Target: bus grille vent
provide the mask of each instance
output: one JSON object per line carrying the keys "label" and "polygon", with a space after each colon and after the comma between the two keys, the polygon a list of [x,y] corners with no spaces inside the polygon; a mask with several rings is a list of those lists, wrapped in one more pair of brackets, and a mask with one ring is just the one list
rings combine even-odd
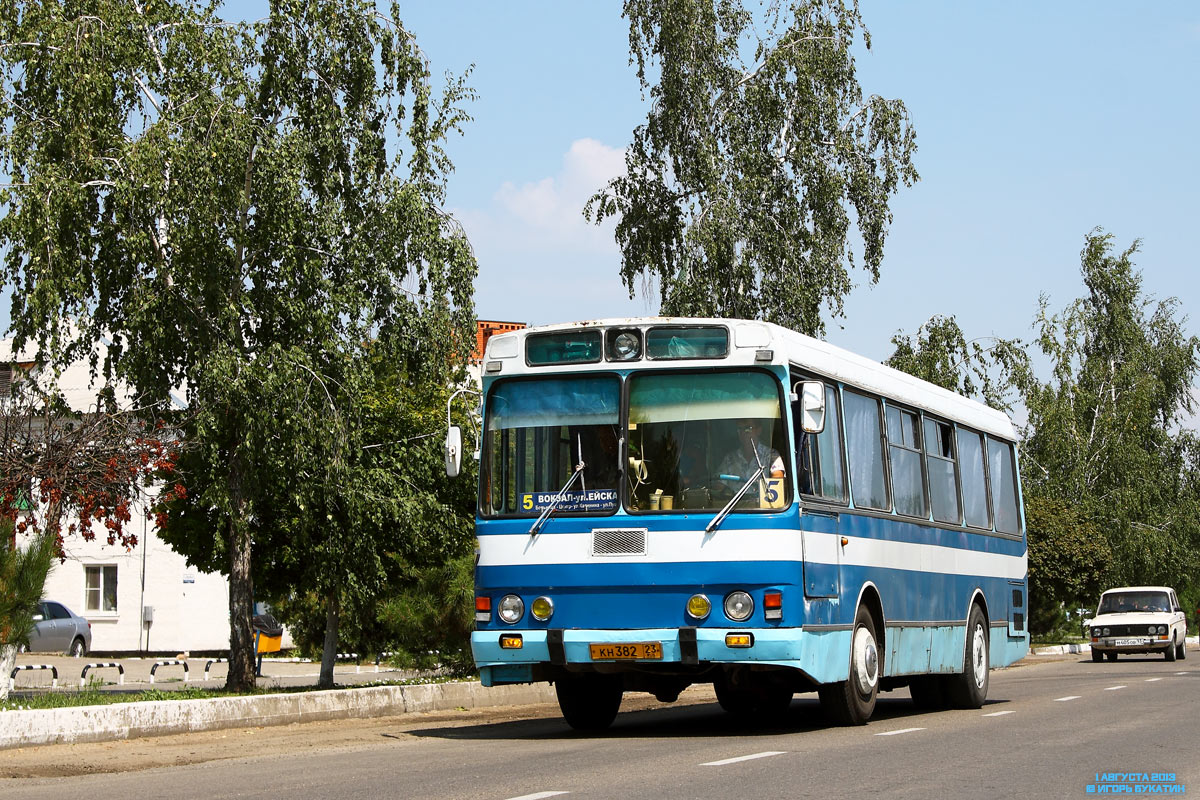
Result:
{"label": "bus grille vent", "polygon": [[620,556],[645,555],[645,538],[647,529],[593,529],[592,556]]}

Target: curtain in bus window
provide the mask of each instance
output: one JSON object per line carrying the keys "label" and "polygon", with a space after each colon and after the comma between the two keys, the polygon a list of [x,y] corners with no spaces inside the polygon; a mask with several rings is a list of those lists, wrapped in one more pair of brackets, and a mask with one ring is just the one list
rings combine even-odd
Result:
{"label": "curtain in bus window", "polygon": [[939,522],[961,524],[961,517],[956,476],[956,462],[950,424],[927,418],[924,421],[924,442],[933,518]]}
{"label": "curtain in bus window", "polygon": [[957,440],[962,482],[962,490],[965,520],[967,525],[982,528],[990,528],[986,477],[982,439],[980,434],[964,429],[957,429]]}
{"label": "curtain in bus window", "polygon": [[1011,444],[988,437],[989,460],[993,507],[995,511],[995,527],[998,532],[1009,533],[1019,533],[1020,528],[1017,501],[1013,453]]}
{"label": "curtain in bus window", "polygon": [[921,459],[918,418],[913,412],[888,406],[886,416],[887,420],[893,494],[896,511],[907,516],[927,517]]}
{"label": "curtain in bus window", "polygon": [[817,436],[820,472],[819,477],[819,491],[823,497],[844,501],[846,497],[844,481],[841,430],[836,387],[826,385],[826,419],[825,430]]}
{"label": "curtain in bus window", "polygon": [[843,395],[846,426],[847,450],[853,499],[856,506],[878,509],[888,509],[880,418],[878,401],[846,390]]}
{"label": "curtain in bus window", "polygon": [[589,377],[506,382],[494,388],[489,397],[487,430],[575,425],[617,424],[619,416],[619,386],[616,377]]}

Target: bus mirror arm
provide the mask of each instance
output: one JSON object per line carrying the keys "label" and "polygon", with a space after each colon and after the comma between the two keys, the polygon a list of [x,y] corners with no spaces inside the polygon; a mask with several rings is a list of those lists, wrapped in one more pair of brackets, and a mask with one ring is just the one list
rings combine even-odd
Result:
{"label": "bus mirror arm", "polygon": [[709,522],[705,529],[706,534],[711,533],[716,530],[731,511],[738,501],[742,498],[752,484],[753,485],[763,475],[766,469],[766,465],[760,465],[756,471],[745,481],[738,491],[713,519]]}

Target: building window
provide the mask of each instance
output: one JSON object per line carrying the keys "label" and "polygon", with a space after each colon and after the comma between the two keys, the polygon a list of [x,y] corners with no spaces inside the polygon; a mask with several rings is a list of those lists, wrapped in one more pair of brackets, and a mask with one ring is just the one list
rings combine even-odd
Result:
{"label": "building window", "polygon": [[85,607],[87,611],[96,612],[117,612],[117,566],[88,566],[86,568]]}

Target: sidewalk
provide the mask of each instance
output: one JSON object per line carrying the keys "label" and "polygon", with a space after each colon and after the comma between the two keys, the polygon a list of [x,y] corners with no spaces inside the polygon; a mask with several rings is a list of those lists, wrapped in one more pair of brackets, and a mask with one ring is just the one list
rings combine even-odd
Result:
{"label": "sidewalk", "polygon": [[[352,688],[192,700],[143,701],[51,709],[0,711],[0,750],[47,744],[105,741],[228,728],[254,727],[356,717],[391,716],[414,712],[554,702],[554,689],[547,684],[520,685],[486,688],[473,681],[394,686],[369,686],[374,681],[408,679],[414,675],[381,664],[377,674],[373,661],[360,666],[343,662],[335,668],[335,684]],[[187,673],[181,664],[154,664],[175,659],[155,659],[49,656],[42,654],[21,654],[16,666],[45,665],[55,669],[19,671],[10,702],[29,692],[78,692],[81,673],[90,664],[121,663],[124,675],[115,667],[90,667],[85,682],[100,678],[102,692],[132,692],[155,688],[177,690],[193,686],[220,688],[226,679],[225,664],[212,664],[207,681],[202,674],[209,659],[188,659]],[[263,659],[263,675],[256,684],[265,689],[317,685],[320,663],[279,659]],[[57,687],[52,687],[54,670],[58,673]]]}

